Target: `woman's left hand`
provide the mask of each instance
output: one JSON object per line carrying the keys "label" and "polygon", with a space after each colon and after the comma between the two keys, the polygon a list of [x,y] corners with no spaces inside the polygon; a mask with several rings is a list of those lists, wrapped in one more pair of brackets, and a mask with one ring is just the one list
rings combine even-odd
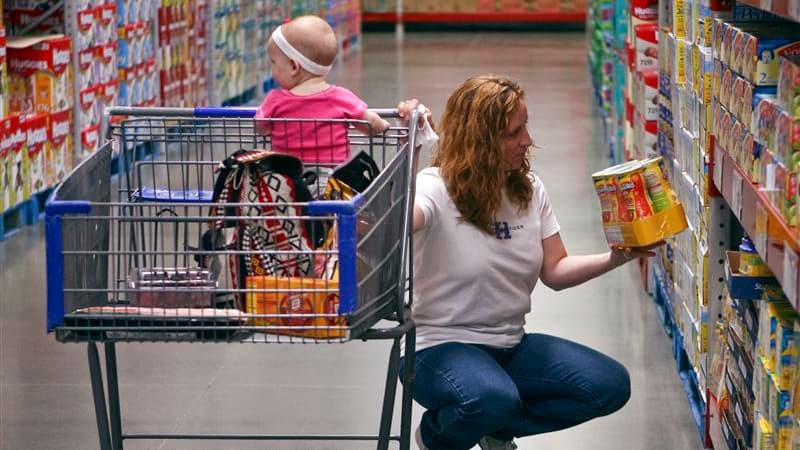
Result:
{"label": "woman's left hand", "polygon": [[435,128],[431,112],[426,106],[422,104],[416,99],[410,99],[399,102],[397,107],[400,118],[405,122],[407,122],[413,110],[419,108],[424,112],[420,116],[419,126],[423,126],[426,117],[431,126]]}
{"label": "woman's left hand", "polygon": [[642,247],[634,247],[612,246],[611,251],[611,257],[616,265],[621,265],[626,263],[629,261],[640,258],[646,258],[656,256],[655,252],[653,250],[665,244],[664,240],[659,242]]}

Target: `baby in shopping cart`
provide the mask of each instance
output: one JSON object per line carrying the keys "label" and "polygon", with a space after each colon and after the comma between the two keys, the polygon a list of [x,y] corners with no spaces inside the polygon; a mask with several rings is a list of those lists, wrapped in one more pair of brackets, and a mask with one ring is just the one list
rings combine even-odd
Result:
{"label": "baby in shopping cart", "polygon": [[[348,89],[327,83],[326,78],[337,55],[338,45],[334,31],[325,20],[315,16],[301,16],[279,27],[273,32],[268,44],[268,52],[272,65],[272,74],[279,87],[269,92],[256,112],[256,130],[262,134],[271,136],[272,150],[296,155],[308,165],[317,167],[317,182],[311,187],[312,194],[320,193],[324,188],[331,168],[347,160],[350,155],[346,120],[364,120],[355,126],[363,133],[374,135],[384,132],[390,125],[375,113],[367,110],[367,104]],[[314,121],[301,121],[288,119],[318,119]],[[260,119],[275,119],[287,119],[266,121]]]}

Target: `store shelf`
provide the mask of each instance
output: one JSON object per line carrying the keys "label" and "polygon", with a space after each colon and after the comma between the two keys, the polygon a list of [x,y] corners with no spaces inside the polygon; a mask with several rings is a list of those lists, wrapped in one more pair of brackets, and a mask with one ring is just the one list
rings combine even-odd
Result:
{"label": "store shelf", "polygon": [[793,12],[789,10],[789,2],[786,0],[736,0],[737,5],[746,5],[759,10],[767,12],[788,20],[795,21],[800,21],[800,16],[797,15],[797,11]]}
{"label": "store shelf", "polygon": [[[406,13],[401,15],[403,23],[418,23],[467,24],[473,25],[488,24],[511,24],[515,23],[526,24],[583,24],[586,19],[586,13],[582,11],[569,13],[563,12],[517,13]],[[398,16],[396,12],[378,13],[370,13],[364,12],[361,19],[365,23],[398,23]]]}
{"label": "store shelf", "polygon": [[715,145],[714,153],[715,165],[713,171],[715,184],[746,232],[753,240],[759,253],[770,268],[789,299],[797,310],[798,253],[800,253],[800,240],[798,240],[797,229],[788,225],[780,213],[770,202],[767,196],[757,185],[750,182],[748,176],[728,154]]}
{"label": "store shelf", "polygon": [[48,189],[32,194],[30,198],[19,204],[0,213],[0,242],[16,233],[24,226],[36,224],[42,217],[44,210],[44,206],[47,200],[54,188],[48,188]]}
{"label": "store shelf", "polygon": [[706,442],[707,436],[706,432],[707,412],[704,392],[701,388],[698,376],[689,359],[684,348],[684,337],[680,329],[676,326],[672,300],[672,292],[670,280],[659,263],[655,261],[652,265],[654,285],[654,299],[667,334],[672,339],[672,349],[677,371],[687,397],[693,417],[702,441]]}

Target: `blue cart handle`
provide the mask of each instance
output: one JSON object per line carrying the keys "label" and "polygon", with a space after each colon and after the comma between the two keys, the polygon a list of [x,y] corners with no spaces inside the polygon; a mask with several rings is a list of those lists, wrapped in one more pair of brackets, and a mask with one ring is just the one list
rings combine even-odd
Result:
{"label": "blue cart handle", "polygon": [[224,118],[253,118],[257,110],[257,107],[196,107],[194,110],[194,116],[197,117]]}

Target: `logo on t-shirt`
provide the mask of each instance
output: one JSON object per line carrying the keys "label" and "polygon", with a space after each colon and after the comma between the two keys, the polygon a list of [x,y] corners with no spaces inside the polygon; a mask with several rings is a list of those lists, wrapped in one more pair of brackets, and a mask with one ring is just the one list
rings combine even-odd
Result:
{"label": "logo on t-shirt", "polygon": [[512,231],[520,230],[524,228],[523,224],[513,226],[509,226],[508,222],[502,221],[498,221],[494,223],[495,231],[495,235],[496,239],[501,240],[507,240],[512,239]]}
{"label": "logo on t-shirt", "polygon": [[509,226],[507,222],[504,221],[500,222],[495,222],[495,234],[496,238],[500,240],[504,240],[511,239],[511,235]]}

